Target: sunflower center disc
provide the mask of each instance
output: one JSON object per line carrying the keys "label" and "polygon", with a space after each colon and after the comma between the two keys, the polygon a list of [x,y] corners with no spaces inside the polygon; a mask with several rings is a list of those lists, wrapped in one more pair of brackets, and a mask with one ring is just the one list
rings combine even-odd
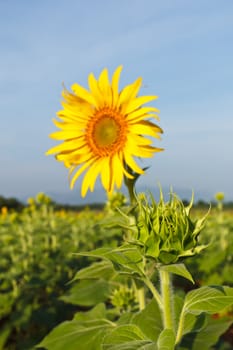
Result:
{"label": "sunflower center disc", "polygon": [[95,140],[98,147],[106,147],[110,146],[115,143],[118,138],[120,129],[120,127],[116,121],[111,117],[107,116],[103,117],[97,121],[94,127],[93,134]]}

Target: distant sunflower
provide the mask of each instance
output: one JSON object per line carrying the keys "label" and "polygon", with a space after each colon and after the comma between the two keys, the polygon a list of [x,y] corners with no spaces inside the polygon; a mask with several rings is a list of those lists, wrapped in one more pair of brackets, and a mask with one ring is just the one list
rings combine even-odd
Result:
{"label": "distant sunflower", "polygon": [[152,141],[142,135],[158,138],[163,131],[160,127],[145,118],[158,118],[158,109],[151,106],[141,107],[146,103],[155,100],[157,96],[137,96],[143,80],[139,77],[135,82],[125,87],[119,92],[118,86],[122,65],[115,70],[110,83],[108,76],[108,70],[104,69],[97,80],[91,72],[88,79],[89,91],[78,84],[73,84],[71,88],[73,93],[68,92],[65,88],[62,94],[64,99],[62,105],[64,109],[56,114],[61,121],[53,120],[55,125],[62,130],[51,134],[50,137],[56,140],[63,140],[64,142],[50,149],[46,154],[56,154],[56,159],[63,162],[70,170],[71,179],[70,184],[71,189],[80,175],[86,171],[82,181],[81,194],[84,198],[89,188],[93,192],[97,177],[100,175],[103,187],[108,192],[112,192],[115,186],[120,189],[124,177],[132,179],[133,173],[144,174],[143,170],[135,161],[134,157],[152,157],[154,153],[163,149],[151,146]]}

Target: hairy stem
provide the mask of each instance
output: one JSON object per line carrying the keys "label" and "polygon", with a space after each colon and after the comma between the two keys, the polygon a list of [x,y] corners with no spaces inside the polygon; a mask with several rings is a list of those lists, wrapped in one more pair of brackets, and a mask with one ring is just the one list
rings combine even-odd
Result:
{"label": "hairy stem", "polygon": [[[135,186],[135,179],[130,179],[125,176],[124,180],[125,182],[125,184],[128,190],[129,197],[130,203],[132,206],[135,205],[136,201],[134,186]],[[139,304],[139,309],[142,310],[145,308],[145,291],[144,287],[140,287],[142,288],[136,288],[137,290],[137,296]],[[128,169],[128,170],[130,173],[132,172]]]}
{"label": "hairy stem", "polygon": [[145,292],[144,287],[140,287],[142,288],[137,289],[138,300],[139,304],[139,309],[142,310],[145,308]]}
{"label": "hairy stem", "polygon": [[162,312],[163,310],[163,315],[164,329],[173,329],[173,296],[171,286],[170,274],[169,272],[162,269],[160,271],[160,278],[161,292],[163,307]]}
{"label": "hairy stem", "polygon": [[182,311],[180,315],[178,327],[177,332],[176,338],[176,342],[174,343],[178,344],[179,343],[181,339],[183,334],[184,320],[185,316],[184,309],[182,309]]}
{"label": "hairy stem", "polygon": [[147,286],[151,292],[153,296],[157,302],[161,310],[163,309],[163,305],[161,297],[159,293],[156,289],[153,284],[150,280],[151,279],[145,278],[143,280],[144,282]]}

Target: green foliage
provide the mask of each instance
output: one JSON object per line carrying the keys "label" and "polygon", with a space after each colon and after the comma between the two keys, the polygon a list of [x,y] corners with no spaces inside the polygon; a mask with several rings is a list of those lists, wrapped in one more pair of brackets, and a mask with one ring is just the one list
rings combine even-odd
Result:
{"label": "green foliage", "polygon": [[[232,321],[230,317],[225,317],[220,320],[209,316],[222,311],[233,304],[233,288],[226,286],[204,286],[189,292],[183,297],[175,296],[174,301],[172,315],[174,324],[172,329],[166,329],[164,322],[164,306],[166,301],[163,297],[152,299],[148,294],[145,308],[136,312],[133,308],[128,310],[127,308],[120,310],[108,309],[96,323],[105,329],[103,333],[85,321],[84,325],[86,334],[90,332],[93,339],[99,339],[95,349],[117,350],[126,349],[158,349],[196,350],[198,346],[204,349],[209,350],[214,346],[222,333],[229,327]],[[94,287],[101,279],[105,279],[113,288],[114,283],[121,274],[135,281],[145,282],[152,294],[156,296],[154,290],[148,282],[148,277],[143,258],[138,252],[137,248],[127,243],[118,248],[100,248],[90,252],[80,253],[80,255],[104,259],[100,262],[95,262],[89,267],[79,271],[75,277],[74,281],[86,279],[87,285]],[[157,266],[161,270],[168,276],[172,273],[193,282],[193,278],[183,263]],[[54,349],[59,348],[60,339],[54,329],[41,344],[50,350],[50,341]],[[92,348],[93,344],[87,343],[80,333],[78,338],[84,349]],[[111,323],[112,327],[105,327],[106,319]],[[121,287],[120,291],[128,291],[127,287]],[[73,349],[72,346],[66,349]]]}
{"label": "green foliage", "polygon": [[204,286],[200,288],[192,291],[191,291],[186,295],[183,308],[185,313],[199,314],[204,312],[212,314],[216,313],[220,311],[226,307],[233,304],[233,288],[225,286]]}
{"label": "green foliage", "polygon": [[172,273],[176,275],[181,276],[192,282],[193,284],[195,283],[192,276],[184,264],[180,263],[181,264],[164,265],[160,267],[160,270],[166,271],[170,273]]}
{"label": "green foliage", "polygon": [[[0,244],[1,248],[0,265],[0,316],[1,320],[0,343],[0,349],[23,350],[29,349],[36,344],[55,326],[61,322],[72,317],[77,308],[74,304],[62,298],[63,294],[72,295],[74,286],[68,283],[74,276],[76,270],[88,265],[88,258],[78,258],[73,253],[84,250],[93,249],[100,245],[115,246],[118,239],[119,231],[115,230],[108,231],[96,224],[103,218],[104,212],[97,213],[87,209],[79,213],[67,212],[63,210],[55,211],[53,204],[49,197],[41,193],[35,198],[29,198],[29,205],[20,213],[5,211],[0,215]],[[96,302],[101,301],[101,289],[97,289],[99,297]],[[82,286],[84,295],[86,292],[84,286]]]}
{"label": "green foliage", "polygon": [[[0,242],[1,246],[0,269],[0,310],[1,316],[0,349],[9,350],[32,350],[36,344],[38,349],[125,350],[135,349],[180,350],[227,350],[231,348],[220,337],[232,323],[233,288],[232,281],[233,222],[231,216],[217,210],[212,213],[204,228],[204,221],[196,218],[200,216],[198,212],[191,211],[190,206],[184,207],[174,196],[169,203],[147,204],[143,201],[143,212],[137,211],[136,207],[131,208],[123,207],[118,210],[106,206],[105,210],[97,213],[87,209],[79,213],[54,210],[54,204],[42,194],[30,200],[30,205],[21,213],[3,211],[0,217]],[[175,287],[167,289],[167,295],[163,294],[160,288],[161,281],[160,272],[163,272],[169,281],[173,280]],[[167,302],[167,297],[171,307],[172,328],[166,327],[164,307]],[[155,232],[161,236],[158,247],[159,255],[153,256],[155,241],[148,238]],[[179,239],[184,238],[182,245],[178,245],[171,238],[172,231]],[[185,258],[190,253],[198,253],[204,246],[208,247],[195,257]],[[140,232],[142,225],[136,226],[138,214],[145,230]],[[160,220],[156,219],[159,210],[164,219]],[[118,197],[119,203],[126,205],[122,197]],[[158,230],[154,231],[153,224],[160,225]],[[169,247],[175,243],[175,254]],[[164,251],[173,253],[165,258]],[[108,224],[106,229],[102,224],[105,220]],[[178,227],[182,227],[182,234],[178,232]],[[180,246],[186,253],[180,254]],[[121,228],[116,228],[115,221]]]}
{"label": "green foliage", "polygon": [[77,284],[76,284],[70,289],[69,294],[60,297],[60,299],[68,303],[81,306],[92,306],[98,304],[98,303],[106,301],[111,291],[109,284],[103,279],[98,279],[100,280],[90,281],[81,281]]}
{"label": "green foliage", "polygon": [[210,217],[200,238],[203,244],[209,243],[208,247],[203,254],[199,254],[198,259],[187,259],[186,264],[191,273],[195,274],[196,282],[201,285],[204,283],[207,284],[225,284],[233,286],[232,278],[233,274],[233,227],[232,212],[219,212],[216,208]]}
{"label": "green foliage", "polygon": [[78,312],[72,321],[67,321],[63,323],[54,329],[38,346],[47,348],[49,350],[65,350],[63,349],[77,350],[77,343],[79,349],[82,350],[88,349],[93,350],[101,350],[102,339],[108,330],[113,328],[114,324],[105,318],[106,316],[106,311],[104,305],[100,304],[92,310],[88,312],[84,313]]}
{"label": "green foliage", "polygon": [[120,271],[124,273],[133,274],[139,276],[144,276],[144,268],[143,257],[139,250],[135,247],[131,245],[126,243],[118,248],[99,248],[93,251],[80,253],[79,255],[84,256],[102,258],[109,260],[113,264],[115,269]]}
{"label": "green foliage", "polygon": [[163,329],[163,322],[159,307],[157,303],[153,298],[152,300],[150,300],[145,308],[139,312],[135,313],[131,320],[132,323],[138,326],[145,335],[147,337],[153,341],[154,342],[156,342],[159,336]]}
{"label": "green foliage", "polygon": [[206,321],[206,326],[200,330],[199,329],[195,329],[191,332],[184,336],[178,349],[181,350],[209,350],[214,348],[212,346],[216,344],[219,338],[230,325],[231,325],[232,321],[231,319],[227,318],[214,319],[214,318],[209,317]]}

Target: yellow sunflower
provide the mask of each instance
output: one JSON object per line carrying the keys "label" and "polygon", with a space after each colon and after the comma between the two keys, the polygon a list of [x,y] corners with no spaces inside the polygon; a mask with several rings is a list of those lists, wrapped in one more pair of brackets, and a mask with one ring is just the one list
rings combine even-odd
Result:
{"label": "yellow sunflower", "polygon": [[[60,130],[49,136],[56,140],[63,140],[64,142],[50,149],[46,154],[56,154],[56,159],[63,162],[70,170],[71,179],[70,184],[71,189],[81,174],[85,172],[82,183],[81,194],[84,198],[89,188],[93,192],[96,180],[99,175],[103,186],[106,191],[111,193],[115,187],[120,188],[122,184],[124,177],[132,179],[134,173],[143,174],[143,170],[135,161],[134,157],[152,157],[154,153],[162,150],[161,148],[153,147],[151,137],[159,138],[163,131],[159,126],[148,120],[149,117],[159,119],[157,113],[159,112],[157,108],[143,105],[157,98],[157,96],[137,96],[143,80],[139,77],[135,82],[126,86],[120,91],[118,87],[122,66],[119,66],[113,74],[111,82],[109,81],[108,72],[106,68],[101,72],[98,81],[91,72],[88,78],[89,91],[78,84],[73,84],[71,88],[73,92],[68,92],[65,88],[62,94],[64,99],[62,103],[63,109],[57,113],[59,121],[54,119],[54,123]],[[146,134],[151,138],[144,138]]]}

